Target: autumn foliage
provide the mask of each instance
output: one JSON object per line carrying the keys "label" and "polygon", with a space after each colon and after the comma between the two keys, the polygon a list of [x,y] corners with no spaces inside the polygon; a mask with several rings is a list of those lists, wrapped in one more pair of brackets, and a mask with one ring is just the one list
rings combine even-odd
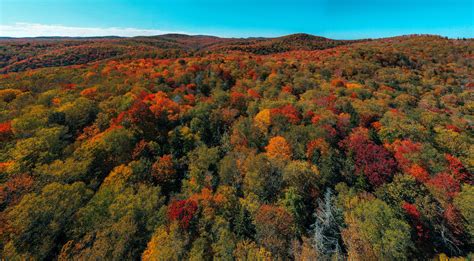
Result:
{"label": "autumn foliage", "polygon": [[167,214],[169,219],[172,221],[178,221],[178,222],[182,228],[187,229],[189,226],[191,221],[196,213],[197,209],[198,211],[198,206],[196,202],[192,200],[177,200],[171,202],[168,208]]}
{"label": "autumn foliage", "polygon": [[0,39],[0,254],[0,258],[8,260],[212,260],[426,260],[469,259],[472,255],[474,232],[474,214],[472,104],[474,39],[451,39],[430,35],[415,35],[377,39],[346,41],[301,34],[272,38],[223,38],[199,35],[168,34],[159,36],[141,37]]}
{"label": "autumn foliage", "polygon": [[374,186],[378,186],[390,180],[396,170],[396,164],[391,154],[382,146],[376,144],[372,141],[369,138],[368,130],[364,128],[357,128],[340,144],[343,146],[351,153],[353,153],[355,163],[356,171],[365,175],[370,183]]}
{"label": "autumn foliage", "polygon": [[272,137],[269,142],[268,146],[265,147],[267,152],[267,155],[272,158],[279,159],[284,159],[288,160],[291,159],[292,155],[291,147],[290,146],[284,137],[280,136],[275,136],[277,137]]}

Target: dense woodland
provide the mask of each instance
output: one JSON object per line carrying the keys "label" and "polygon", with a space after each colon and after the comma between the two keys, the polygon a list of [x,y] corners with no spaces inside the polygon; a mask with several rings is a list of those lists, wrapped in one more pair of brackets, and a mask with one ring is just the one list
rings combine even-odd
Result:
{"label": "dense woodland", "polygon": [[277,38],[227,39],[205,36],[166,35],[157,37],[78,39],[0,39],[0,224],[0,257],[15,260],[288,260],[426,260],[449,257],[472,258],[474,249],[474,145],[473,141],[474,83],[474,40],[418,35],[373,40],[339,41],[301,34]]}

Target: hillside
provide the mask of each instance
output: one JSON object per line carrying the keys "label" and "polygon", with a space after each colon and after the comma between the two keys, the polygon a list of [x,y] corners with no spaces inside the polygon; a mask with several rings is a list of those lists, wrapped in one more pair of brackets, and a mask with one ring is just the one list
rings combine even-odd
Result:
{"label": "hillside", "polygon": [[57,66],[76,65],[112,58],[132,57],[133,58],[177,56],[188,56],[194,53],[210,51],[214,52],[233,51],[240,51],[258,54],[264,54],[279,53],[294,50],[320,50],[351,43],[356,41],[341,41],[328,39],[305,34],[298,34],[275,38],[249,38],[245,39],[229,38],[221,38],[210,36],[195,36],[175,34],[170,34],[158,36],[125,38],[116,37],[74,38],[49,37],[45,38],[12,38],[0,39],[0,73],[23,71],[29,69]]}
{"label": "hillside", "polygon": [[340,41],[304,34],[279,37],[238,39],[172,34],[149,37],[59,38],[0,39],[0,257],[15,260],[372,260],[428,260],[452,257],[472,259],[474,244],[474,98],[474,39],[458,40],[429,35],[416,35],[356,41]]}

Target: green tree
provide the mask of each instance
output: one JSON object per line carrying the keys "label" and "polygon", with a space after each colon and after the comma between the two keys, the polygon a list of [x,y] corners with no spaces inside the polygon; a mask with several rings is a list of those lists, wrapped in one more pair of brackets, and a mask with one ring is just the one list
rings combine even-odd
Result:
{"label": "green tree", "polygon": [[26,254],[32,258],[41,259],[53,257],[55,252],[59,250],[57,247],[61,245],[62,235],[71,228],[70,226],[73,214],[90,198],[93,192],[86,188],[84,183],[77,182],[70,185],[64,185],[57,183],[52,183],[44,187],[40,194],[29,194],[24,197],[19,204],[14,207],[8,215],[13,230],[10,237],[17,251]]}

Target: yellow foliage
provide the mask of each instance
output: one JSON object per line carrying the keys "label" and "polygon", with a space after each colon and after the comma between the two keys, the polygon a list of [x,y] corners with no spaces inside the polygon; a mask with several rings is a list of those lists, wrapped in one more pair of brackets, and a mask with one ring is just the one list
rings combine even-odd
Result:
{"label": "yellow foliage", "polygon": [[467,260],[466,258],[462,257],[449,257],[444,253],[440,253],[442,254],[439,254],[432,259],[435,261],[462,261]]}
{"label": "yellow foliage", "polygon": [[250,260],[261,261],[268,261],[273,260],[270,252],[264,248],[262,247],[257,246],[255,242],[246,240],[245,240],[238,243],[236,248],[234,252],[234,255],[238,261]]}
{"label": "yellow foliage", "polygon": [[347,83],[345,84],[346,88],[351,89],[356,89],[364,87],[360,84],[356,83]]}
{"label": "yellow foliage", "polygon": [[254,118],[256,126],[261,130],[267,130],[271,123],[271,114],[270,109],[262,109]]}
{"label": "yellow foliage", "polygon": [[165,226],[161,226],[156,230],[148,244],[146,249],[142,255],[142,261],[167,260],[172,260],[174,261],[183,260],[185,252],[185,247],[187,243],[187,239],[180,233],[177,223],[173,223],[168,230]]}
{"label": "yellow foliage", "polygon": [[101,186],[108,186],[119,187],[123,187],[129,179],[133,174],[131,167],[127,166],[126,166],[122,164],[114,168],[110,173],[105,179]]}

